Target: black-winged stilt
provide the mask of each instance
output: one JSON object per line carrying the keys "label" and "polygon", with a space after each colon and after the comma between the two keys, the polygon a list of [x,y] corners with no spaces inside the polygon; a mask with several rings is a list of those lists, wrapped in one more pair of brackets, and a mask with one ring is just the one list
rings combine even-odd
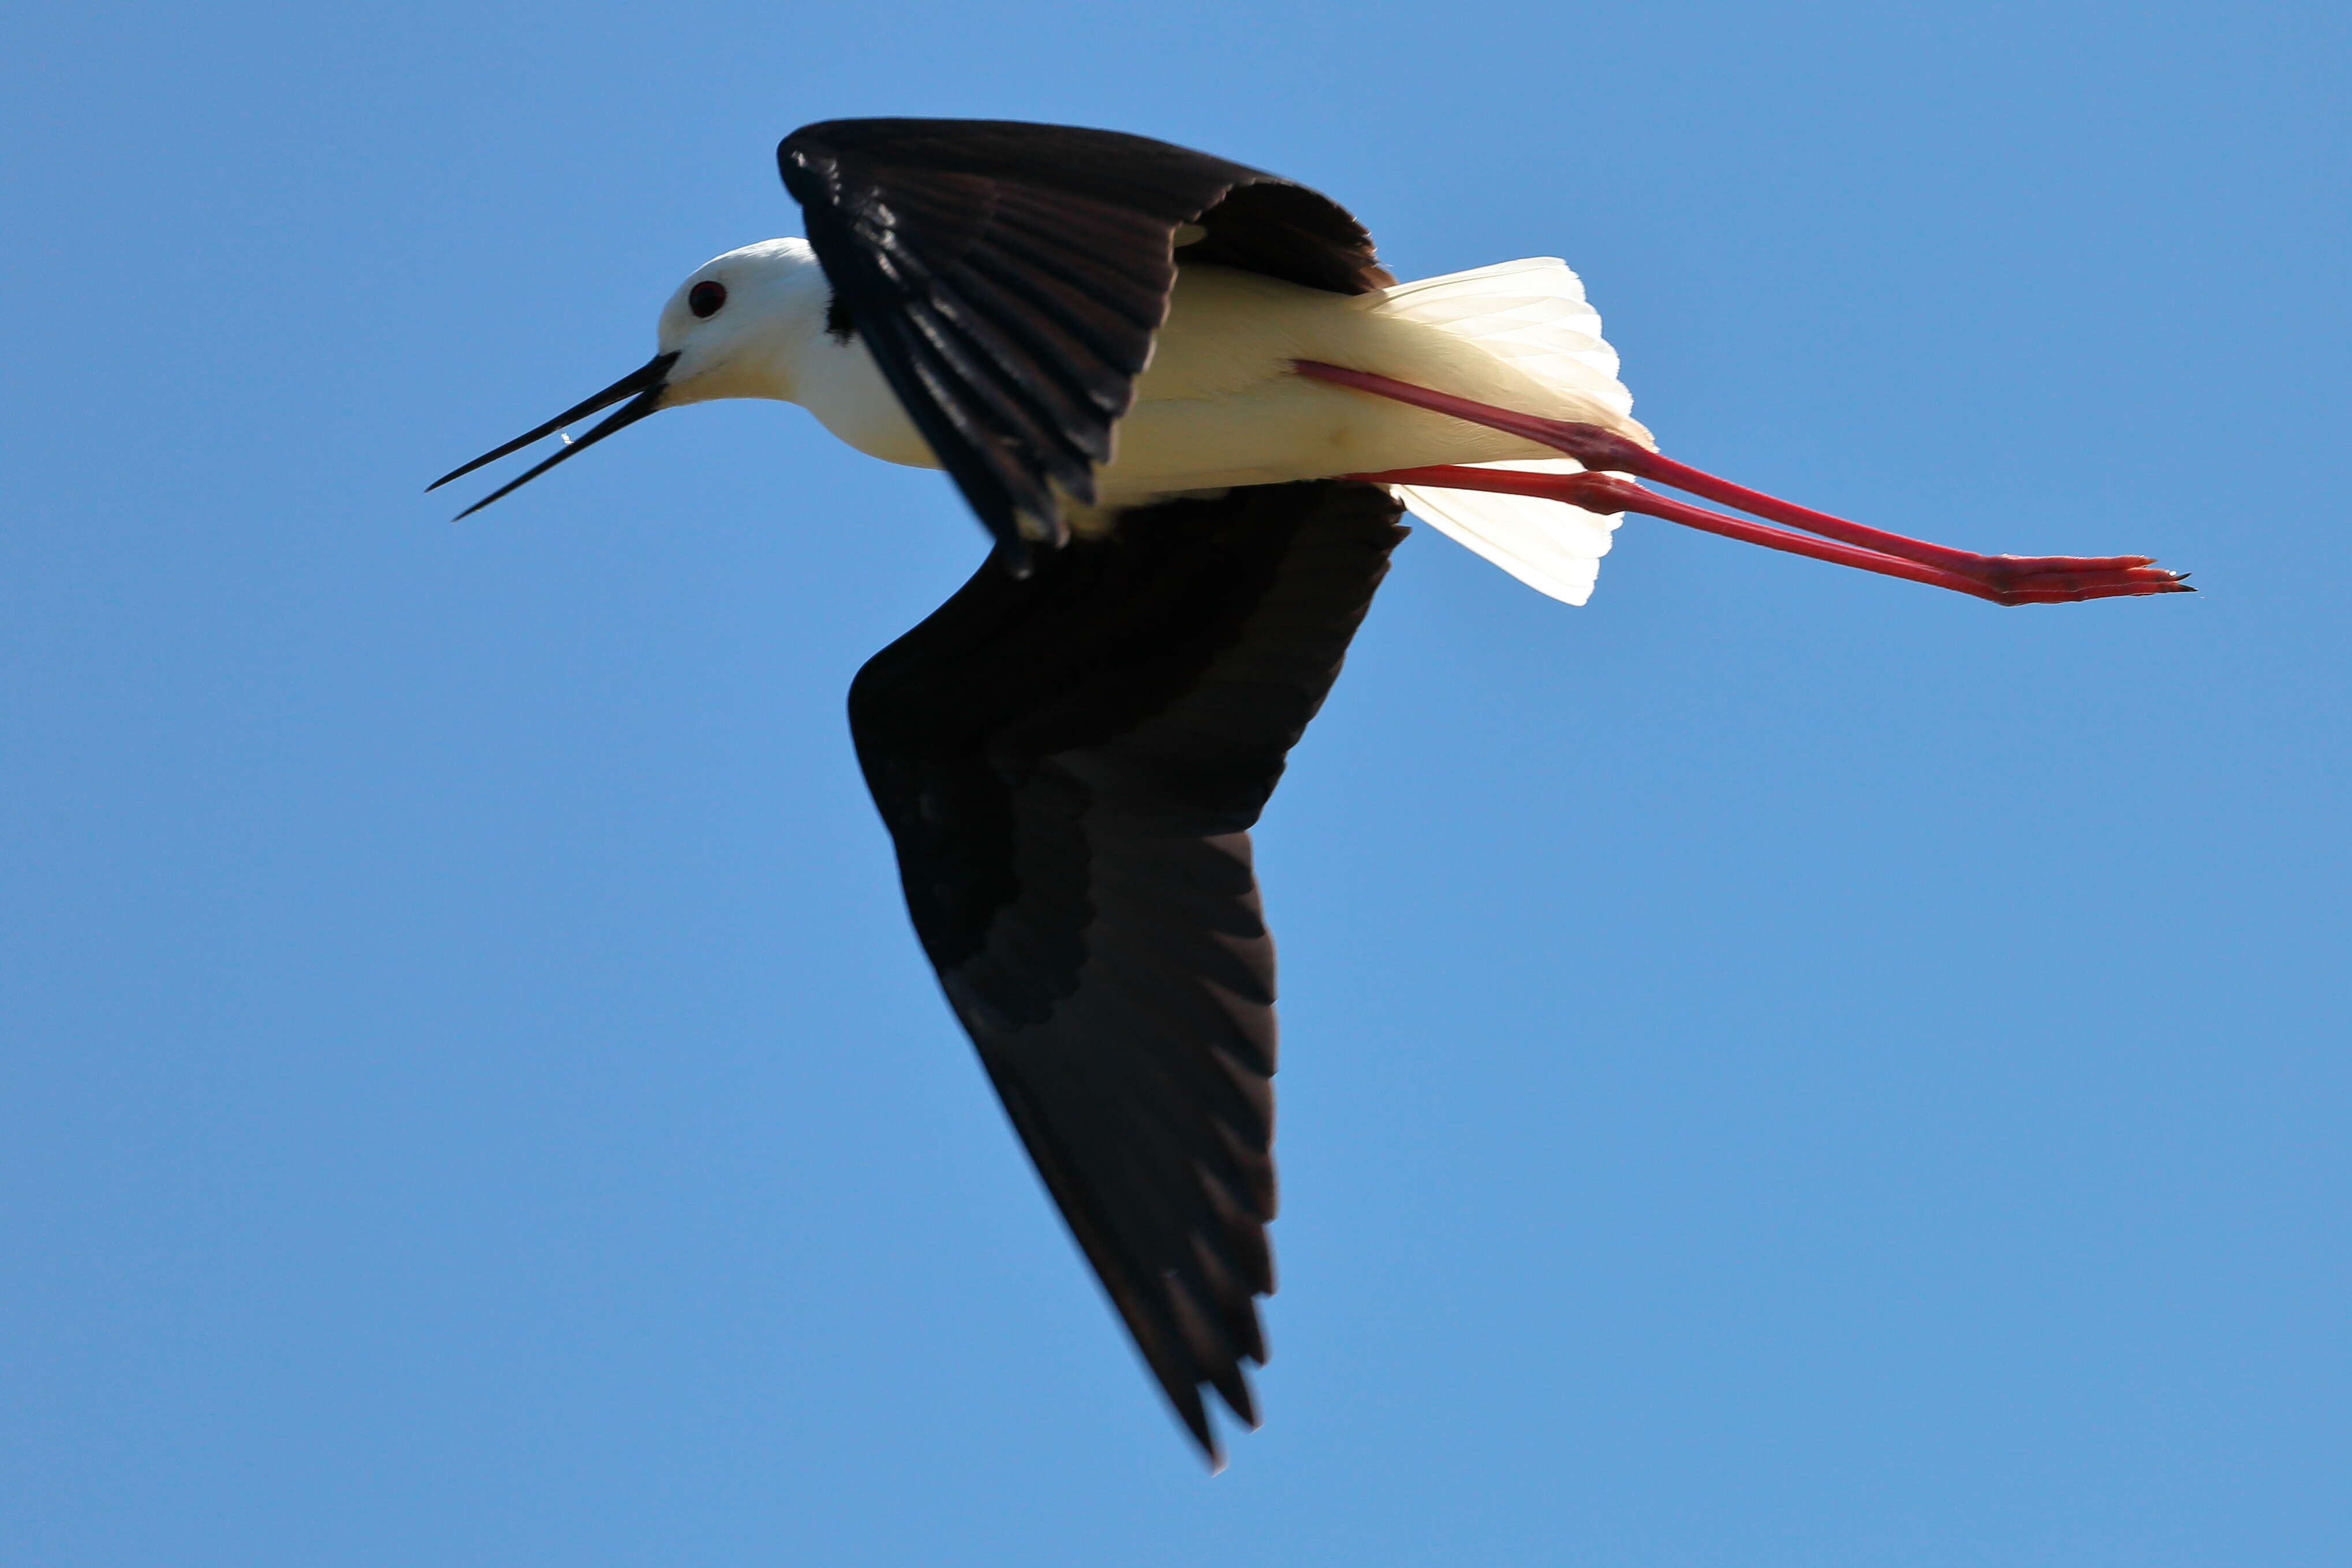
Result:
{"label": "black-winged stilt", "polygon": [[[1219,158],[1118,132],[995,121],[876,120],[816,123],[784,139],[778,158],[809,233],[730,251],[694,271],[662,310],[656,358],[593,397],[435,482],[441,485],[618,402],[619,411],[468,510],[469,513],[657,408],[728,396],[793,401],[861,452],[948,471],[996,542],[988,563],[936,613],[870,661],[852,685],[849,716],[861,766],[896,846],[914,927],[1040,1173],[1166,1394],[1213,1464],[1220,1455],[1200,1392],[1206,1384],[1247,1424],[1258,1419],[1243,1366],[1265,1359],[1255,1299],[1272,1291],[1274,977],[1247,837],[1382,578],[1406,509],[1544,593],[1580,605],[1624,510],[2012,605],[2189,591],[2145,557],[1990,557],[1891,535],[1735,486],[1656,455],[1573,272],[1547,258],[1399,285],[1351,215],[1315,191]],[[1668,500],[1620,475],[1657,481],[1771,520],[1759,523]]]}

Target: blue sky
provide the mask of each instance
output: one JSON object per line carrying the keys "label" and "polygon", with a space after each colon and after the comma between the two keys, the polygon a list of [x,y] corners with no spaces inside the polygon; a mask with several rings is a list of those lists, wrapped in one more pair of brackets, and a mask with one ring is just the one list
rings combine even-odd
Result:
{"label": "blue sky", "polygon": [[[2351,1556],[2347,993],[2346,20],[2339,7],[2041,5],[449,6],[24,6],[0,25],[8,510],[0,558],[0,1558],[16,1567],[612,1564],[2323,1564]],[[799,122],[862,113],[980,114],[1120,126],[1276,169],[1349,201],[1404,276],[1558,253],[1582,271],[1666,451],[1748,483],[1895,530],[1993,551],[2144,551],[2196,572],[2202,595],[2016,612],[1632,520],[1588,609],[1564,609],[1419,530],[1263,826],[1260,863],[1284,962],[1283,1184],[1264,1429],[1204,1478],[1038,1190],[916,951],[841,718],[849,676],[972,568],[982,539],[938,477],[872,465],[773,405],[666,413],[459,528],[424,481],[641,363],[666,293],[711,253],[796,228],[771,151]]]}

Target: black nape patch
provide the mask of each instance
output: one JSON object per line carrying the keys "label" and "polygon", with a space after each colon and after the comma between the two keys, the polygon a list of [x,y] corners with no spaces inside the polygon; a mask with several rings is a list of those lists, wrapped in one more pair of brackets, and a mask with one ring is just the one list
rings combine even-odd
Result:
{"label": "black nape patch", "polygon": [[845,344],[855,336],[855,323],[835,292],[829,298],[825,317],[824,330],[835,342]]}

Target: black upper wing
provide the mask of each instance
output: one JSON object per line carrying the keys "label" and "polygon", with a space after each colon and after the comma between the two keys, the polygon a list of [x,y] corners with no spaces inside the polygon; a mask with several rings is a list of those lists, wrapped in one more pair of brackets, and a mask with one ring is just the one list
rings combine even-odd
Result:
{"label": "black upper wing", "polygon": [[783,183],[805,210],[809,238],[833,288],[835,308],[860,335],[920,432],[1018,572],[1028,560],[1019,519],[1055,545],[1066,540],[1053,489],[1091,502],[1094,466],[1109,460],[1111,427],[1127,411],[1173,285],[1178,226],[1193,222],[1204,231],[1182,257],[1259,271],[1316,288],[1352,293],[1386,284],[1367,234],[1345,210],[1312,191],[1245,166],[1145,138],[1108,132],[1005,121],[893,119],[825,121],[793,132],[778,148]]}
{"label": "black upper wing", "polygon": [[1265,1226],[1275,1212],[1271,1085],[1276,1043],[1272,947],[1261,918],[1247,834],[1330,684],[1401,536],[1399,502],[1374,486],[1326,481],[1239,489],[1218,500],[1179,500],[1122,513],[1116,540],[1075,542],[1021,579],[986,565],[935,614],[867,663],[852,687],[849,715],[861,766],[896,845],[915,929],[1038,1170],[1166,1394],[1213,1459],[1217,1454],[1198,1387],[1208,1383],[1245,1422],[1256,1421],[1242,1363],[1266,1356],[1254,1299],[1274,1289]]}

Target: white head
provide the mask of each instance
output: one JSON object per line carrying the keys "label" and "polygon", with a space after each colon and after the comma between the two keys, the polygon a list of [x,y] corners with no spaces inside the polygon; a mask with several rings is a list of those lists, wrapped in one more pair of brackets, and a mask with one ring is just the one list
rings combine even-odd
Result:
{"label": "white head", "polygon": [[709,260],[681,283],[663,308],[656,326],[659,353],[676,357],[665,379],[664,405],[729,397],[765,397],[792,401],[803,348],[823,331],[832,291],[809,244],[802,238],[778,238],[745,247]]}
{"label": "white head", "polygon": [[657,354],[648,363],[545,424],[435,480],[437,487],[558,431],[565,426],[626,398],[625,406],[532,468],[461,513],[461,517],[501,497],[610,433],[664,407],[719,398],[752,396],[794,401],[798,369],[825,330],[832,291],[811,247],[803,238],[765,240],[714,258],[688,276],[664,306],[657,321]]}

